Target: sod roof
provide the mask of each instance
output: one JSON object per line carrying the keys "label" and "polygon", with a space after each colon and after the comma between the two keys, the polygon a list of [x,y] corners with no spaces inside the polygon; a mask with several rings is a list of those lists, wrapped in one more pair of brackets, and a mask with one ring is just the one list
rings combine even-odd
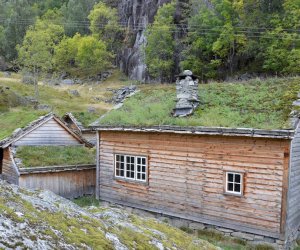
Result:
{"label": "sod roof", "polygon": [[297,95],[300,90],[300,77],[295,77],[291,78],[272,78],[265,80],[257,79],[240,83],[221,83],[199,84],[199,99],[203,102],[192,116],[183,118],[176,118],[171,115],[171,110],[175,107],[176,101],[176,93],[175,84],[169,85],[140,85],[140,92],[125,101],[124,105],[119,109],[111,111],[93,124],[94,127],[109,126],[158,126],[162,125],[187,127],[188,126],[220,127],[235,128],[246,128],[265,129],[269,130],[276,129],[291,129],[290,114],[293,109],[293,101],[297,100]]}

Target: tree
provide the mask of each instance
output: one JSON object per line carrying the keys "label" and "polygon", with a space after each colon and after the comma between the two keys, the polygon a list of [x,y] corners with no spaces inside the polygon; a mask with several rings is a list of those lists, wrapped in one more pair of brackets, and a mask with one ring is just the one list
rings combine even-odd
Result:
{"label": "tree", "polygon": [[78,74],[86,76],[90,75],[94,75],[102,72],[110,68],[113,57],[112,53],[108,51],[105,43],[97,38],[93,36],[81,36],[80,34],[76,34],[75,36],[71,38],[65,37],[55,48],[55,52],[54,59],[57,69],[61,71],[66,71],[71,74]]}
{"label": "tree", "polygon": [[239,19],[236,9],[240,7],[235,5],[232,1],[226,0],[213,0],[209,6],[206,2],[201,4],[197,1],[193,1],[197,8],[194,15],[192,15],[189,21],[189,30],[190,32],[187,39],[187,46],[183,53],[184,59],[181,64],[183,66],[189,68],[204,79],[214,77],[216,77],[220,70],[233,74],[236,64],[236,58],[244,51],[244,47],[246,43],[246,38],[245,34],[241,33],[237,27]]}
{"label": "tree", "polygon": [[73,70],[74,71],[78,70],[76,68],[75,59],[77,55],[78,49],[78,45],[82,36],[78,33],[71,38],[66,36],[62,39],[60,43],[55,46],[54,53],[54,63],[57,70],[62,72],[66,72],[70,74],[73,74]]}
{"label": "tree", "polygon": [[37,11],[33,6],[32,1],[28,0],[18,0],[12,1],[0,1],[0,17],[3,18],[3,29],[2,33],[3,37],[2,41],[0,45],[1,46],[0,50],[3,51],[3,55],[6,59],[10,60],[14,60],[17,56],[16,45],[21,43],[28,27],[34,22],[37,15]]}
{"label": "tree", "polygon": [[273,25],[275,26],[273,30],[269,31],[263,36],[261,41],[264,46],[264,53],[263,51],[264,61],[263,68],[269,72],[276,72],[276,74],[299,74],[300,72],[299,64],[300,56],[300,36],[297,30],[299,30],[300,26],[300,0],[286,0],[283,5],[284,7],[284,13],[279,16],[274,16],[272,20]]}
{"label": "tree", "polygon": [[18,56],[18,61],[21,67],[33,74],[34,79],[35,93],[35,97],[38,101],[39,97],[38,86],[38,78],[40,73],[45,72],[51,72],[53,69],[53,59],[54,49],[55,45],[59,43],[64,33],[64,30],[62,26],[52,23],[51,21],[56,15],[59,19],[59,14],[52,11],[48,11],[43,18],[38,18],[35,24],[28,29],[25,36],[22,44],[17,46]]}
{"label": "tree", "polygon": [[108,7],[105,3],[101,2],[96,4],[89,14],[88,18],[90,21],[90,29],[94,35],[98,36],[101,40],[105,41],[109,48],[109,50],[117,54],[121,47],[121,42],[122,36],[121,32],[122,30],[118,22],[118,16],[117,9]]}
{"label": "tree", "polygon": [[93,36],[86,36],[81,38],[78,47],[78,51],[75,60],[76,64],[84,71],[86,75],[90,75],[90,74],[94,75],[103,72],[111,67],[111,60],[113,59],[113,55],[109,52],[107,50],[106,44],[102,41]]}
{"label": "tree", "polygon": [[76,34],[77,33],[79,33],[83,35],[85,34],[89,34],[89,24],[88,15],[92,9],[93,7],[98,1],[94,0],[69,0],[67,4],[63,5],[61,9],[64,17],[65,28],[65,32],[68,36],[72,36]]}
{"label": "tree", "polygon": [[160,81],[172,81],[172,74],[174,66],[174,56],[175,44],[173,35],[174,21],[173,17],[175,12],[175,3],[174,1],[160,7],[155,17],[154,23],[147,28],[146,35],[147,43],[145,47],[145,60],[149,73],[152,77],[160,79]]}

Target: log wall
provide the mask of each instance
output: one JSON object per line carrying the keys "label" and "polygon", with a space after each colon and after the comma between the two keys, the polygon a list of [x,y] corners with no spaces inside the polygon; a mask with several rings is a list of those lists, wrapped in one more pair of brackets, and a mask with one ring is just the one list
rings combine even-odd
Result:
{"label": "log wall", "polygon": [[66,198],[75,198],[80,197],[84,195],[90,195],[95,193],[95,166],[78,166],[76,167],[70,166],[68,167],[43,168],[21,169],[20,170],[19,186],[22,187],[32,189],[42,189],[51,191],[57,194]]}
{"label": "log wall", "polygon": [[50,119],[50,120],[43,124],[39,127],[26,135],[19,140],[14,143],[15,146],[19,146],[24,145],[28,146],[33,145],[80,145],[80,142],[75,138],[59,124],[54,120],[56,119]]}
{"label": "log wall", "polygon": [[[160,133],[109,132],[100,131],[99,163],[100,167],[99,180],[100,199],[178,217],[243,231],[277,238],[281,237],[284,230],[285,206],[286,189],[284,188],[288,166],[290,140],[237,137],[188,135]],[[148,156],[148,169],[149,179],[146,185],[114,179],[114,153]],[[244,196],[238,197],[224,194],[224,175],[226,171],[240,172],[244,173]]]}
{"label": "log wall", "polygon": [[295,132],[295,136],[292,142],[291,153],[290,167],[289,178],[289,185],[288,202],[287,207],[288,211],[287,218],[287,235],[290,239],[287,242],[291,242],[297,238],[297,233],[300,226],[300,129],[299,125]]}
{"label": "log wall", "polygon": [[3,151],[3,155],[2,170],[2,178],[12,184],[18,184],[19,174],[18,175],[18,170],[14,162],[9,148],[5,148]]}

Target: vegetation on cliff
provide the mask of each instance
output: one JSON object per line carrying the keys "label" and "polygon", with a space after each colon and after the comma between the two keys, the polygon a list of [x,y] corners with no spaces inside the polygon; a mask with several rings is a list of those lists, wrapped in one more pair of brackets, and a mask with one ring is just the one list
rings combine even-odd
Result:
{"label": "vegetation on cliff", "polygon": [[[190,69],[205,81],[212,78],[223,79],[233,75],[245,73],[276,75],[294,75],[299,74],[300,44],[300,36],[299,32],[300,22],[300,1],[288,0],[260,1],[255,0],[235,1],[214,0],[206,1],[200,0],[162,1],[160,8],[151,10],[151,19],[155,15],[153,23],[148,24],[146,20],[136,23],[122,21],[123,13],[119,13],[117,7],[119,2],[107,0],[66,0],[62,1],[50,0],[41,2],[36,0],[9,0],[0,3],[0,55],[14,64],[18,58],[18,66],[23,67],[35,74],[67,71],[70,75],[82,75],[99,74],[113,66],[128,62],[125,55],[130,52],[123,48],[138,49],[145,48],[144,59],[141,53],[136,66],[141,66],[145,60],[150,77],[163,81],[171,81],[174,75],[183,69]],[[139,6],[129,6],[128,9],[134,8],[138,11]],[[133,11],[129,16],[138,14]]]}

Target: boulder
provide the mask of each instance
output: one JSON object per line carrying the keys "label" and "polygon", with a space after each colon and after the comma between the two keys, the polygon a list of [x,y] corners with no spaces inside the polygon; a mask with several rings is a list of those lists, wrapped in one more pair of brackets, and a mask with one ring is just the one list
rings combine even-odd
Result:
{"label": "boulder", "polygon": [[36,109],[39,110],[51,111],[51,106],[50,106],[46,104],[41,104],[37,105]]}
{"label": "boulder", "polygon": [[134,85],[130,85],[132,86],[127,86],[116,90],[114,89],[107,89],[114,93],[114,95],[110,101],[111,102],[116,104],[121,103],[123,102],[125,98],[136,92],[136,86]]}
{"label": "boulder", "polygon": [[26,84],[34,84],[35,82],[35,80],[32,74],[28,73],[24,73],[22,77],[22,82]]}
{"label": "boulder", "polygon": [[5,57],[0,56],[0,71],[4,71],[8,69],[9,67],[4,58]]}
{"label": "boulder", "polygon": [[88,107],[87,111],[90,113],[95,113],[96,112],[96,108],[94,107]]}
{"label": "boulder", "polygon": [[69,85],[74,85],[75,83],[75,81],[71,79],[64,79],[62,82],[62,84]]}
{"label": "boulder", "polygon": [[11,77],[11,72],[3,72],[3,76],[7,78]]}
{"label": "boulder", "polygon": [[76,90],[69,90],[69,94],[73,96],[78,97],[80,96],[79,92]]}

